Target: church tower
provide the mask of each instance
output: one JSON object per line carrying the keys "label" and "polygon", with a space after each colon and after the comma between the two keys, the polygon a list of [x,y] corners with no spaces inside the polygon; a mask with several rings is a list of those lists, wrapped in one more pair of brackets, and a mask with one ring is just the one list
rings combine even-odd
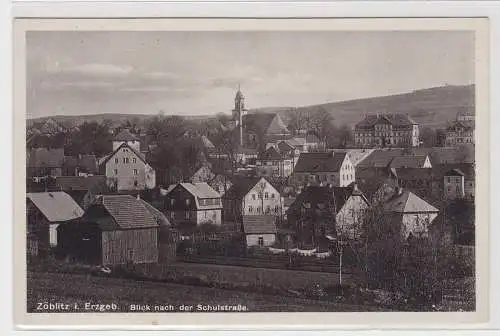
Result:
{"label": "church tower", "polygon": [[234,121],[239,132],[240,146],[243,146],[243,116],[247,111],[245,108],[245,99],[240,89],[240,86],[238,86],[238,90],[235,96],[234,103],[235,103],[234,108],[232,112],[233,121]]}

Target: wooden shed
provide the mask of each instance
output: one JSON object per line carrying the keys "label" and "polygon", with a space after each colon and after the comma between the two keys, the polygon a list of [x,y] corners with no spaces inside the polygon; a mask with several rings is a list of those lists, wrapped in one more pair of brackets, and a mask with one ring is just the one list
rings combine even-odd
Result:
{"label": "wooden shed", "polygon": [[98,197],[94,203],[90,205],[83,217],[58,228],[60,240],[60,252],[91,264],[114,265],[133,263],[156,263],[158,259],[158,240],[160,224],[158,220],[145,203],[141,200],[129,195],[103,195]]}

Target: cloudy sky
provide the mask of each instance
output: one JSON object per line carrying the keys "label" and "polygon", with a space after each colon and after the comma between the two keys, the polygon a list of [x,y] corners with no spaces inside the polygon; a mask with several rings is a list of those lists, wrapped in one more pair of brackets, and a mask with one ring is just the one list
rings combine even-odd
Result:
{"label": "cloudy sky", "polygon": [[29,32],[27,36],[27,111],[29,117],[114,113],[155,114],[161,110],[168,114],[193,115],[212,114],[231,111],[235,91],[240,83],[249,108],[272,106],[298,106],[407,92],[416,89],[452,84],[469,84],[474,82],[474,46],[473,33],[467,32]]}

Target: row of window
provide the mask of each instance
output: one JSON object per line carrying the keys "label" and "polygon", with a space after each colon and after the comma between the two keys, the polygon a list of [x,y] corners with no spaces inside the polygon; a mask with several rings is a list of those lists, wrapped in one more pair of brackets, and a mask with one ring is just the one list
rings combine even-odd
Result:
{"label": "row of window", "polygon": [[[130,163],[130,161],[128,157],[124,157],[122,160],[124,164],[126,164]],[[135,157],[133,158],[132,159],[132,163],[137,163],[137,159]],[[118,164],[119,162],[119,158],[115,158],[115,164]]]}
{"label": "row of window", "polygon": [[[275,199],[275,195],[276,194],[272,193],[269,195],[269,194],[268,192],[263,193],[265,194],[259,193],[257,198],[262,199],[264,195],[264,199],[269,199],[269,197],[270,195],[271,197],[271,199]],[[256,194],[252,194],[252,196],[251,194],[252,200],[256,200]]]}
{"label": "row of window", "polygon": [[[133,169],[133,175],[138,175],[138,169]],[[114,174],[117,175],[118,175],[118,169],[114,169]]]}
{"label": "row of window", "polygon": [[[179,215],[181,216],[177,216],[177,219],[191,220],[191,213],[188,211],[187,211],[183,213],[184,216],[183,217],[181,212]],[[208,211],[204,211],[204,218],[207,219],[211,218],[211,219],[215,221],[217,219],[217,215],[216,212],[212,212],[210,216],[208,215]],[[172,220],[176,219],[176,214],[175,212],[171,212],[170,216]]]}
{"label": "row of window", "polygon": [[[217,199],[200,199],[199,201],[200,205],[204,206],[205,205],[220,205],[220,201]],[[191,204],[191,200],[190,198],[186,198],[185,201],[185,205],[189,205],[188,206]],[[171,206],[173,206],[175,203],[177,201],[173,198],[171,198],[170,201]]]}
{"label": "row of window", "polygon": [[[263,210],[261,206],[257,207],[249,206],[248,208],[248,212],[253,214],[255,209],[255,213],[259,214],[264,213],[264,214],[268,214],[272,212],[271,208],[269,205],[265,207],[265,212],[263,212]],[[279,213],[279,207],[277,204],[274,208],[274,213]]]}

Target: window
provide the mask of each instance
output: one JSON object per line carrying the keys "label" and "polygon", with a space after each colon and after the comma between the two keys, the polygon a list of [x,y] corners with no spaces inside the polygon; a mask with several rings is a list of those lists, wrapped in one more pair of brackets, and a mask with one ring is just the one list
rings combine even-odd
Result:
{"label": "window", "polygon": [[[191,201],[188,197],[185,201],[186,205],[190,205],[190,201]],[[206,217],[206,214],[205,215]]]}
{"label": "window", "polygon": [[138,170],[137,169],[133,169],[133,173],[134,175],[138,175]]}
{"label": "window", "polygon": [[126,163],[126,158],[123,158],[123,163]]}
{"label": "window", "polygon": [[275,194],[273,192],[271,195],[272,200],[273,199],[275,198]]}
{"label": "window", "polygon": [[216,213],[214,210],[212,213],[212,219],[215,221],[217,217]]}
{"label": "window", "polygon": [[138,182],[136,179],[134,182],[134,187],[137,187],[138,186]]}
{"label": "window", "polygon": [[171,206],[173,206],[175,203],[175,199],[171,198],[173,199],[170,199]]}
{"label": "window", "polygon": [[279,207],[277,204],[275,207],[275,212],[278,213],[279,211]]}
{"label": "window", "polygon": [[137,159],[136,158],[132,158],[132,162],[135,164],[137,161]]}
{"label": "window", "polygon": [[270,213],[270,206],[268,206],[270,205],[266,206],[266,214]]}
{"label": "window", "polygon": [[450,183],[451,183],[451,177],[447,177],[447,182]]}
{"label": "window", "polygon": [[263,194],[261,193],[259,193],[258,196],[259,199],[262,199],[263,198]]}
{"label": "window", "polygon": [[188,220],[190,219],[190,214],[187,210],[185,213],[185,219]]}
{"label": "window", "polygon": [[118,174],[118,169],[114,169],[115,176],[116,175]]}
{"label": "window", "polygon": [[252,194],[252,199],[255,200],[256,199],[256,195],[254,194]]}
{"label": "window", "polygon": [[115,163],[118,164],[119,160],[118,158],[115,158]]}
{"label": "window", "polygon": [[456,188],[456,192],[459,193],[460,192],[460,188],[458,185]]}
{"label": "window", "polygon": [[133,256],[134,258],[134,254],[133,252],[135,251],[131,250],[128,250],[128,257],[129,261],[133,261],[134,260]]}
{"label": "window", "polygon": [[269,195],[267,191],[265,194],[265,199],[268,199],[269,197]]}
{"label": "window", "polygon": [[248,207],[248,212],[251,213],[253,212],[253,207],[251,206]]}
{"label": "window", "polygon": [[263,237],[258,237],[258,245],[262,247],[263,245],[264,247],[264,241]]}
{"label": "window", "polygon": [[261,212],[261,207],[257,207],[257,213],[260,214]]}

